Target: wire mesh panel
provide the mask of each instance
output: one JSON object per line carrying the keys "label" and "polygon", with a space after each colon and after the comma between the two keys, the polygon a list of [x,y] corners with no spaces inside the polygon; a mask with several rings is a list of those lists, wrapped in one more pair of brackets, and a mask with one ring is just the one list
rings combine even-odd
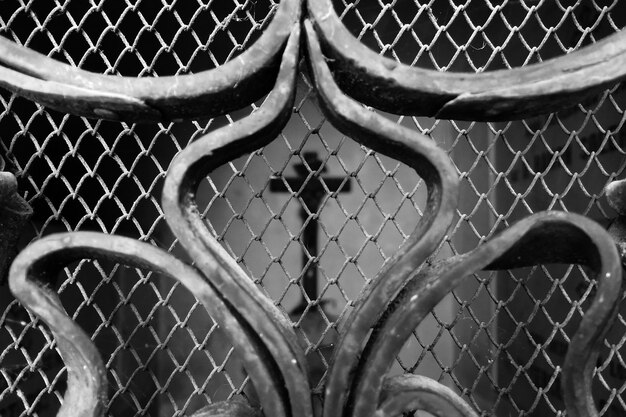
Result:
{"label": "wire mesh panel", "polygon": [[[421,217],[426,203],[426,185],[408,166],[374,152],[341,135],[323,116],[305,68],[299,74],[295,109],[287,127],[270,145],[215,169],[199,186],[196,199],[211,231],[259,287],[291,318],[307,354],[312,390],[320,402],[336,335],[361,291],[404,242]],[[559,385],[564,353],[597,286],[586,269],[576,266],[548,266],[478,274],[448,295],[415,331],[394,363],[391,374],[412,373],[430,376],[456,390],[484,415],[562,415],[564,408]],[[166,223],[159,203],[164,176],[174,156],[198,137],[250,114],[257,106],[212,119],[172,123],[132,124],[88,119],[59,113],[2,91],[1,154],[18,177],[20,193],[32,204],[35,215],[20,244],[60,231],[93,230],[135,237],[186,258]],[[560,112],[515,122],[481,123],[386,115],[404,126],[426,134],[449,154],[461,179],[460,202],[451,230],[435,257],[441,259],[473,249],[505,227],[534,212],[550,209],[581,213],[607,225],[615,215],[605,202],[604,186],[622,175],[626,93],[620,85]],[[97,261],[81,261],[66,269],[50,286],[58,290],[65,309],[93,339],[104,359],[110,386],[107,412],[111,415],[188,415],[208,404],[242,393],[252,399],[256,395],[235,351],[210,315],[184,287],[153,272]],[[253,44],[270,22],[278,3],[271,0],[196,1],[40,1],[6,0],[0,7],[2,35],[54,58],[97,73],[147,77],[193,73],[225,64]],[[406,64],[443,71],[481,72],[523,66],[565,54],[622,29],[626,24],[626,6],[616,0],[422,1],[337,1],[334,7],[350,32],[375,51]],[[7,289],[0,294],[0,416],[56,415],[68,377],[49,330],[12,299]],[[594,393],[603,416],[626,414],[622,393],[626,388],[624,319],[621,314],[604,342],[594,379]],[[307,274],[317,279],[315,292],[302,286]]]}

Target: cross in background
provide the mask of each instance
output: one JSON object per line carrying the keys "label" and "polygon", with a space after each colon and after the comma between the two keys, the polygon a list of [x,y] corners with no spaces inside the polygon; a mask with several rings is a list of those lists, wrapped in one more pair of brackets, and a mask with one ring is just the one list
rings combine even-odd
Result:
{"label": "cross in background", "polygon": [[[302,286],[309,299],[313,301],[318,299],[317,259],[318,255],[318,211],[328,192],[333,193],[350,192],[352,183],[344,177],[322,177],[321,174],[328,170],[315,152],[302,152],[302,159],[306,162],[293,165],[297,176],[281,178],[277,177],[271,178],[269,190],[273,192],[289,192],[294,191],[302,200],[304,204],[300,207],[299,216],[304,226],[301,236],[301,241],[303,246],[302,255],[302,263],[304,270],[302,277]],[[306,297],[302,297],[301,302],[295,307],[294,312],[302,313],[307,305]],[[288,188],[285,183],[290,184]]]}

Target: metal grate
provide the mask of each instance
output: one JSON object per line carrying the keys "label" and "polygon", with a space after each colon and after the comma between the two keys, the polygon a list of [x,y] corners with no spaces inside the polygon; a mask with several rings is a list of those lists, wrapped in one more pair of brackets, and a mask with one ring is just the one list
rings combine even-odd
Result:
{"label": "metal grate", "polygon": [[[294,115],[280,136],[266,147],[215,170],[199,187],[198,202],[212,231],[248,273],[291,316],[306,346],[316,393],[321,396],[325,369],[336,332],[334,325],[345,318],[364,283],[370,280],[414,228],[425,204],[425,188],[411,169],[354,143],[325,122],[305,74],[300,75]],[[582,268],[546,266],[502,273],[481,273],[445,298],[405,346],[392,371],[425,374],[453,387],[485,415],[557,415],[564,412],[558,385],[564,350],[595,287]],[[164,221],[159,202],[163,177],[174,155],[200,135],[250,114],[254,107],[212,120],[145,125],[97,121],[57,113],[2,91],[1,155],[19,176],[20,190],[35,210],[31,229],[26,232],[22,243],[58,231],[93,230],[132,236],[184,256]],[[604,185],[623,174],[626,91],[619,85],[604,94],[560,112],[517,122],[482,124],[400,116],[398,123],[427,134],[449,153],[462,178],[459,210],[439,257],[466,252],[516,220],[539,210],[554,209],[582,213],[606,224],[614,216],[603,196]],[[55,282],[67,311],[94,339],[109,371],[109,414],[114,415],[183,415],[241,391],[254,396],[234,352],[206,312],[185,289],[153,274],[102,262],[80,262]],[[2,35],[72,65],[100,73],[149,76],[181,74],[216,67],[233,58],[259,37],[277,5],[272,0],[186,1],[38,1],[6,0],[0,8]],[[516,67],[558,56],[626,27],[626,5],[615,0],[415,1],[339,1],[334,4],[346,26],[368,46],[404,63],[446,71],[481,71]],[[4,292],[0,295],[0,415],[52,415],[57,411],[67,378],[49,332]],[[301,163],[306,177],[326,169],[323,175],[341,178],[351,191],[336,193],[322,180],[326,193],[317,214],[307,209],[305,223],[318,221],[318,254],[306,250],[308,262],[317,265],[319,300],[306,300],[306,309],[297,309],[305,293],[299,281],[309,268],[302,265],[304,227],[298,213],[306,203],[289,180]],[[626,389],[624,318],[622,314],[605,341],[594,383],[595,394],[605,417],[626,413],[622,392]],[[278,177],[288,192],[273,192],[269,184]],[[304,155],[314,152],[323,164],[315,168]]]}

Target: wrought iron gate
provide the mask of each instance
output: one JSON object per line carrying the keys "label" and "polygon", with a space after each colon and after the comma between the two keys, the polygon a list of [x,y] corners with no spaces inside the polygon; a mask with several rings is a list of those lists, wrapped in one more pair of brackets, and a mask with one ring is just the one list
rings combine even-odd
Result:
{"label": "wrought iron gate", "polygon": [[0,6],[0,74],[1,96],[0,249],[7,259],[20,250],[10,274],[3,273],[0,300],[0,415],[192,415],[198,410],[254,416],[259,405],[266,415],[396,415],[416,408],[445,415],[595,415],[625,415],[626,365],[620,258],[613,239],[620,239],[621,216],[606,202],[605,186],[623,176],[626,92],[620,82],[626,74],[626,4],[613,0],[370,0],[282,0],[183,1],[111,0],[70,1],[6,0]]}

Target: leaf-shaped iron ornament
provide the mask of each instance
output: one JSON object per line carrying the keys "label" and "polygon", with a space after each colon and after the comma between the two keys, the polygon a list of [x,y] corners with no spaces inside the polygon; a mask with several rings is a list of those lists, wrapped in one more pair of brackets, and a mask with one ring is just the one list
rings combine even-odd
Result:
{"label": "leaf-shaped iron ornament", "polygon": [[[310,417],[314,416],[304,354],[289,320],[256,286],[209,232],[194,201],[200,179],[220,165],[270,143],[280,132],[290,117],[293,104],[302,30],[305,57],[324,115],[341,131],[367,147],[408,164],[427,183],[428,197],[423,217],[403,247],[366,286],[342,328],[327,375],[323,417],[398,416],[410,410],[422,409],[436,416],[477,416],[476,412],[452,390],[431,379],[415,375],[387,378],[391,363],[413,331],[438,302],[468,276],[483,269],[501,269],[557,262],[586,265],[595,275],[599,288],[570,344],[563,368],[563,397],[570,416],[598,416],[590,390],[597,350],[616,314],[621,294],[621,261],[614,241],[602,227],[582,216],[560,212],[544,212],[526,218],[469,253],[434,263],[430,258],[444,238],[456,210],[459,179],[449,157],[428,138],[388,120],[349,97],[344,92],[382,109],[408,113],[493,120],[522,117],[557,109],[625,77],[623,32],[575,54],[584,64],[573,70],[571,56],[495,75],[500,81],[514,82],[509,93],[496,88],[486,75],[449,75],[391,65],[352,39],[337,17],[329,0],[308,1],[309,19],[300,24],[301,3],[297,0],[282,1],[267,31],[251,49],[229,64],[221,77],[202,74],[152,80],[124,79],[125,91],[116,90],[114,78],[82,73],[5,41],[0,42],[3,53],[0,74],[4,86],[44,104],[74,114],[132,121],[162,120],[221,114],[251,102],[269,89],[265,86],[242,88],[271,78],[274,85],[262,106],[251,115],[194,141],[173,160],[165,179],[162,202],[168,224],[195,264],[192,268],[158,248],[131,239],[95,233],[76,232],[50,236],[34,242],[19,255],[11,268],[10,286],[17,299],[50,326],[68,370],[68,386],[59,416],[101,416],[104,411],[106,372],[96,348],[85,333],[65,313],[55,294],[41,284],[77,259],[108,259],[125,265],[153,270],[180,282],[203,304],[237,349],[259,397],[260,411],[238,398],[197,411],[196,416],[253,416]],[[546,68],[559,68],[563,76],[593,67],[595,77],[552,84],[549,94],[541,95],[534,79],[550,73]],[[62,85],[68,72],[79,74],[66,94]],[[245,70],[244,63],[254,61],[255,65]],[[373,95],[357,92],[372,89]],[[164,92],[172,93],[170,104]]]}

